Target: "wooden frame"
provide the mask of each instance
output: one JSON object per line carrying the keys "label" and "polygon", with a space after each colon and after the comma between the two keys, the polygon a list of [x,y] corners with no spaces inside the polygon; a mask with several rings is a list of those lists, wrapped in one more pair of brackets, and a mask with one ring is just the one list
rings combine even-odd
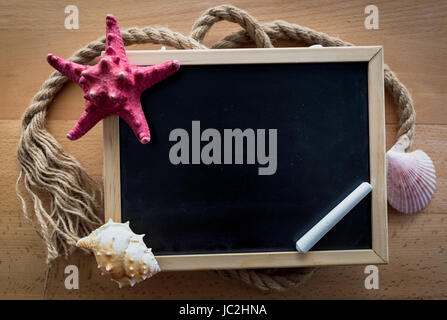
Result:
{"label": "wooden frame", "polygon": [[[368,77],[370,164],[370,183],[373,187],[371,200],[372,230],[372,249],[354,250],[312,251],[303,255],[297,252],[277,252],[183,255],[164,255],[156,257],[162,270],[238,269],[243,268],[288,267],[358,264],[377,264],[388,263],[387,199],[386,194],[385,137],[384,89],[383,60],[383,48],[378,46],[368,47],[295,48],[251,49],[195,50],[127,51],[130,62],[137,65],[151,65],[174,59],[180,60],[181,65],[276,63],[347,62],[361,61],[368,62]],[[113,116],[104,120],[104,163],[105,217],[107,221],[110,217],[115,221],[121,221],[120,155],[119,148],[119,117]]]}

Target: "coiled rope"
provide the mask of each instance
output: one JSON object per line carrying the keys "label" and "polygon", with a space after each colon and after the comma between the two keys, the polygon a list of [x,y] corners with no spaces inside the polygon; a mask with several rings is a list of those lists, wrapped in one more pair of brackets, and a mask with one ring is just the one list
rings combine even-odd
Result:
{"label": "coiled rope", "polygon": [[[17,156],[20,166],[20,171],[16,186],[16,190],[22,204],[23,214],[46,244],[48,265],[60,256],[68,257],[74,245],[79,238],[87,235],[103,223],[102,186],[95,182],[76,159],[64,151],[58,142],[46,129],[46,120],[47,110],[53,100],[68,79],[57,71],[51,74],[31,101],[22,118],[22,130],[18,145]],[[265,24],[261,24],[246,12],[230,5],[222,5],[207,10],[195,23],[189,37],[165,28],[146,27],[141,29],[134,27],[121,31],[125,46],[149,43],[171,46],[177,49],[208,49],[201,43],[213,24],[223,20],[239,24],[243,30],[232,34],[213,44],[210,48],[234,48],[252,43],[261,48],[273,48],[272,41],[287,40],[303,42],[309,45],[319,44],[325,46],[352,46],[352,44],[305,27],[280,20]],[[314,268],[295,269],[231,270],[215,271],[226,278],[237,279],[265,291],[279,291],[299,286],[313,274]],[[411,97],[408,91],[386,64],[384,70],[386,88],[394,98],[398,106],[399,126],[397,137],[408,136],[410,143],[414,140],[415,114]],[[69,60],[81,64],[86,64],[100,55],[105,48],[105,37],[103,36],[75,52]],[[19,189],[22,184],[33,202],[33,217],[27,207],[25,199]],[[48,199],[49,206],[44,205]]]}

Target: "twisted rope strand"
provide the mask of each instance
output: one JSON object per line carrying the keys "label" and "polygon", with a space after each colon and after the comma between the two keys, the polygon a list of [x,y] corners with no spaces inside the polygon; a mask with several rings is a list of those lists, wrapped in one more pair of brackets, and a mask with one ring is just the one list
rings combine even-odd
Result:
{"label": "twisted rope strand", "polygon": [[[78,239],[88,234],[102,223],[102,187],[91,178],[77,160],[65,151],[46,128],[46,120],[47,110],[51,103],[68,79],[56,70],[48,78],[33,98],[22,116],[22,131],[18,145],[17,154],[20,170],[16,185],[16,191],[21,202],[23,214],[45,243],[47,251],[47,260],[49,264],[61,255],[67,257]],[[146,27],[142,29],[135,27],[122,31],[123,42],[127,45],[150,43],[170,46],[179,49],[208,49],[201,42],[214,24],[223,20],[239,24],[243,29],[224,38],[214,44],[211,48],[234,48],[254,42],[257,47],[266,48],[273,48],[272,41],[283,40],[290,40],[326,46],[351,46],[352,44],[305,27],[279,20],[261,25],[246,12],[229,5],[223,5],[207,10],[195,23],[189,37],[165,28]],[[214,272],[226,278],[237,279],[265,291],[279,291],[298,286],[311,276],[315,269],[311,268],[296,269],[232,270],[220,270]],[[408,91],[389,67],[385,66],[385,87],[392,95],[398,104],[399,126],[398,136],[407,135],[411,142],[414,138],[415,113],[412,100]],[[86,64],[98,56],[105,48],[105,35],[73,53],[69,60],[81,64]],[[33,204],[33,217],[27,207],[26,200],[19,188],[23,185]],[[43,205],[46,198],[50,199],[49,210]]]}
{"label": "twisted rope strand", "polygon": [[394,100],[398,107],[398,123],[397,140],[398,140],[405,135],[410,139],[410,147],[414,141],[415,131],[416,114],[415,112],[412,99],[410,94],[408,90],[402,82],[398,78],[394,72],[385,64],[384,67],[384,77],[385,87],[391,94]]}
{"label": "twisted rope strand", "polygon": [[313,274],[317,268],[300,268],[298,269],[286,269],[282,270],[272,269],[266,269],[248,270],[244,269],[234,270],[216,270],[215,272],[220,276],[226,279],[238,280],[255,287],[263,291],[275,291],[277,292],[292,288],[295,288],[306,282]]}
{"label": "twisted rope strand", "polygon": [[217,7],[211,8],[202,14],[202,16],[194,23],[191,34],[191,38],[196,40],[202,42],[206,34],[215,23],[224,20],[238,24],[245,30],[252,40],[256,43],[257,47],[266,48],[272,48],[273,46],[268,36],[264,31],[259,23],[251,16],[247,12],[229,5],[222,5]]}
{"label": "twisted rope strand", "polygon": [[206,34],[217,21],[225,20],[239,24],[248,34],[253,41],[255,42],[257,47],[262,48],[274,48],[269,38],[262,28],[258,21],[243,10],[234,7],[229,5],[224,5],[217,7],[208,9],[194,24],[192,28],[191,37],[201,43]]}
{"label": "twisted rope strand", "polygon": [[[309,45],[320,44],[323,46],[352,46],[353,44],[341,40],[335,37],[328,36],[327,34],[305,27],[296,24],[292,24],[281,20],[277,20],[270,23],[261,24],[262,29],[269,38],[274,41],[281,40],[290,40],[300,42],[304,42]],[[251,41],[250,35],[244,29],[229,35],[212,45],[212,49],[223,48],[232,48],[239,47],[246,44]]]}

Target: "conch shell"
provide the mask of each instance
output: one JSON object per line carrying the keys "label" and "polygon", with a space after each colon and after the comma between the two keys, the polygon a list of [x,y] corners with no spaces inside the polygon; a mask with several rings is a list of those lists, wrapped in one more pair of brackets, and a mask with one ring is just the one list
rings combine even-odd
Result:
{"label": "conch shell", "polygon": [[150,248],[148,249],[143,241],[144,235],[137,235],[129,228],[129,222],[123,223],[114,223],[111,218],[107,223],[95,230],[88,236],[80,239],[76,245],[81,248],[90,249],[94,254],[99,267],[104,275],[110,276],[111,280],[117,282],[120,288],[126,285],[132,286],[152,276],[161,270]]}
{"label": "conch shell", "polygon": [[417,212],[425,208],[433,196],[436,185],[436,176],[434,164],[428,155],[420,149],[413,152],[405,153],[405,149],[409,146],[409,139],[405,134],[399,140],[386,154],[387,164],[387,194],[390,205],[399,211],[407,214]]}

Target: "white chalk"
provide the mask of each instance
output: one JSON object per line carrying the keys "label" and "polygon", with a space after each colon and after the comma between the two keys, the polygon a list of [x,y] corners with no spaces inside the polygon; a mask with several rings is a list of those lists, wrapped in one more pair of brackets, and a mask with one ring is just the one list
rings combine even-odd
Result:
{"label": "white chalk", "polygon": [[350,194],[313,227],[303,236],[296,242],[296,250],[301,253],[306,253],[331,229],[353,208],[368,194],[372,191],[372,187],[368,182],[363,182]]}

